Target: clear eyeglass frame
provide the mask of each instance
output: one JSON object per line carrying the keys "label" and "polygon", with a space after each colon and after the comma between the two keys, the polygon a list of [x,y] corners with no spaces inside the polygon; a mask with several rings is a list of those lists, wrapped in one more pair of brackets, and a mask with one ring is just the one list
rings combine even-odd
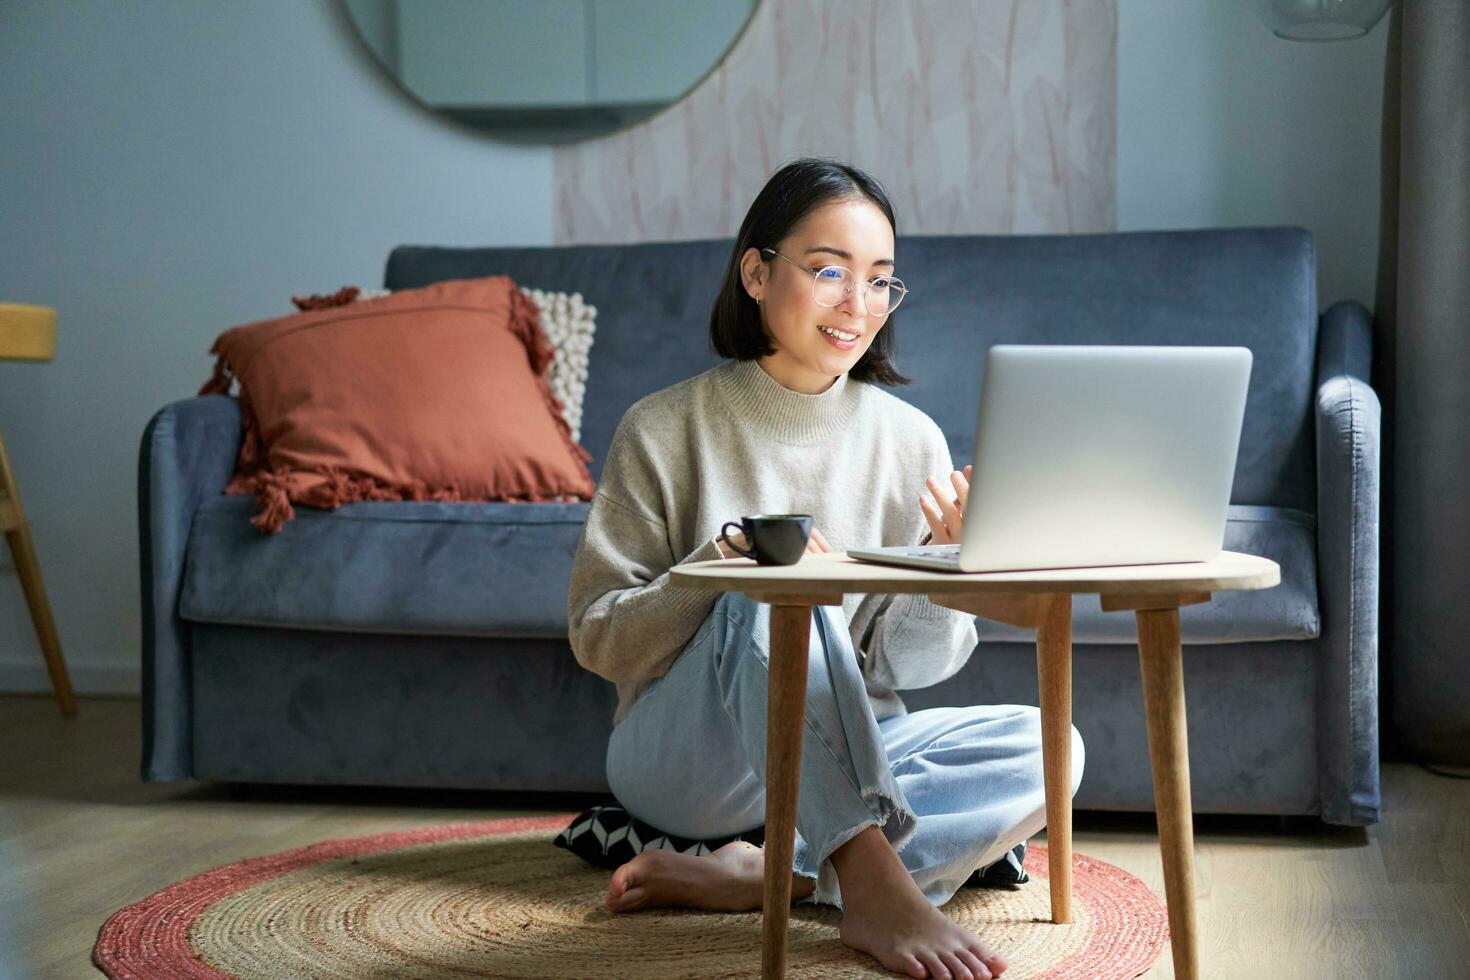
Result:
{"label": "clear eyeglass frame", "polygon": [[[760,249],[763,254],[768,253],[786,261],[812,277],[812,297],[814,302],[825,308],[834,308],[846,300],[852,293],[860,280],[852,270],[840,265],[829,265],[814,271],[806,265],[791,258],[770,247]],[[860,297],[864,310],[869,316],[884,317],[891,315],[903,301],[909,291],[900,279],[892,276],[879,276],[872,280],[863,281]],[[840,273],[844,279],[834,280],[829,278],[829,282],[846,281],[842,295],[834,302],[823,302],[817,294],[824,275],[830,272]],[[868,305],[869,291],[881,281],[885,283],[890,295],[897,295],[883,312],[874,312]]]}

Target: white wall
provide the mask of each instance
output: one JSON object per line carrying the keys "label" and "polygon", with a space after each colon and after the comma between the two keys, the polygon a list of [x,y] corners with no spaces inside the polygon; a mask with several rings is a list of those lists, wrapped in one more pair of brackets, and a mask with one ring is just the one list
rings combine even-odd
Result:
{"label": "white wall", "polygon": [[1319,257],[1319,298],[1322,306],[1349,297],[1371,306],[1376,278],[1379,203],[1381,102],[1388,23],[1386,16],[1367,37],[1347,42],[1307,43],[1276,39],[1244,0],[1120,0],[1117,218],[1119,230],[1282,224],[1302,225],[1313,233]]}
{"label": "white wall", "polygon": [[[79,690],[102,693],[137,689],[141,640],[135,483],[138,442],[152,412],[171,400],[191,396],[210,373],[209,345],[229,325],[290,312],[290,295],[333,290],[346,283],[380,285],[387,253],[397,243],[473,244],[550,243],[550,150],[504,146],[423,112],[384,75],[331,3],[273,0],[226,4],[171,0],[0,1],[0,299],[53,306],[59,310],[58,355],[52,364],[0,363],[0,422],[17,474],[67,660]],[[0,548],[0,689],[48,690],[41,660],[8,549]]]}
{"label": "white wall", "polygon": [[[18,473],[69,665],[82,692],[136,689],[140,639],[135,472],[138,441],[151,413],[168,401],[191,395],[209,374],[208,345],[228,325],[287,312],[290,295],[380,281],[387,252],[397,243],[544,244],[551,240],[551,152],[501,145],[427,115],[389,83],[327,0],[255,0],[245,5],[155,0],[0,1],[0,299],[52,305],[61,312],[58,359],[47,365],[0,363],[0,423]],[[1321,45],[1279,41],[1236,0],[1120,0],[1117,216],[1120,229],[1292,223],[1312,229],[1319,247],[1322,299],[1372,298],[1377,240],[1378,133],[1386,22],[1363,41]],[[0,549],[0,690],[46,690],[45,675],[7,549]]]}

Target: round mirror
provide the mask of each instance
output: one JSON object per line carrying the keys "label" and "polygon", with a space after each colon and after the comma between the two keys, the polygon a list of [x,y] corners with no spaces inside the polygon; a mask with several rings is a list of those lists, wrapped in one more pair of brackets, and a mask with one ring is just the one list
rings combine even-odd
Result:
{"label": "round mirror", "polygon": [[424,106],[501,138],[519,142],[558,143],[603,135],[642,121],[679,99],[718,65],[746,26],[758,0],[342,0],[360,39],[398,83]]}

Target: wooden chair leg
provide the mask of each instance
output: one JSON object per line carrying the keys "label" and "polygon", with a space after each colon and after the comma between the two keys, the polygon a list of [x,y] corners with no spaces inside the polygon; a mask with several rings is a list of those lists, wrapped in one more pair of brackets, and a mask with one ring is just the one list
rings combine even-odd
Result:
{"label": "wooden chair leg", "polygon": [[1136,610],[1148,736],[1169,921],[1174,975],[1181,980],[1193,980],[1199,976],[1199,944],[1194,887],[1194,863],[1191,796],[1179,614],[1177,608]]}
{"label": "wooden chair leg", "polygon": [[1052,921],[1059,924],[1071,922],[1072,872],[1071,724],[1072,710],[1072,600],[1070,594],[1051,597],[1036,626],[1038,677],[1041,715]]}
{"label": "wooden chair leg", "polygon": [[54,694],[63,715],[70,717],[76,714],[77,706],[28,526],[24,514],[3,439],[0,437],[0,529],[4,530],[47,668]]}
{"label": "wooden chair leg", "polygon": [[764,863],[762,978],[778,978],[784,975],[791,896],[794,843],[807,683],[809,640],[812,623],[811,604],[781,604],[771,606],[766,784],[766,833]]}

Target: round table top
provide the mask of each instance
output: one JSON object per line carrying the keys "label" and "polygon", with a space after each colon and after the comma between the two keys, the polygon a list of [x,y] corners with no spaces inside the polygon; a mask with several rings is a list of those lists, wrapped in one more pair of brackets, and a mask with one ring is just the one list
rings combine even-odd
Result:
{"label": "round table top", "polygon": [[971,594],[982,593],[1038,594],[1057,593],[1119,594],[1161,592],[1206,592],[1264,589],[1280,584],[1280,567],[1271,559],[1226,551],[1210,561],[1199,562],[1000,572],[955,573],[884,565],[851,559],[844,553],[807,554],[794,566],[759,566],[751,559],[735,558],[677,565],[670,570],[671,582],[677,586],[707,590],[792,594],[877,593]]}

